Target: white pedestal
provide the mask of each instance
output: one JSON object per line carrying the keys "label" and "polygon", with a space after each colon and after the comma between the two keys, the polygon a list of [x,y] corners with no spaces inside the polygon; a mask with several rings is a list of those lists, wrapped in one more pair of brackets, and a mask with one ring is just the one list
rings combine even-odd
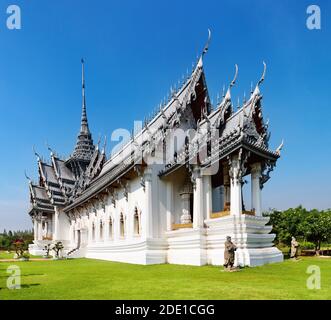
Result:
{"label": "white pedestal", "polygon": [[167,245],[165,240],[161,239],[132,239],[128,240],[118,241],[116,243],[110,242],[112,241],[101,243],[94,243],[87,246],[86,258],[90,258],[120,262],[138,264],[146,265],[155,264],[161,264],[166,262],[166,251]]}
{"label": "white pedestal", "polygon": [[177,264],[190,265],[201,266],[206,264],[207,262],[206,241],[205,230],[204,228],[198,228],[196,229],[181,229],[167,232],[166,234],[168,242],[167,262],[171,264]]}
{"label": "white pedestal", "polygon": [[230,216],[214,219],[206,220],[205,222],[207,226],[207,258],[208,264],[217,265],[223,265],[224,261],[224,243],[227,236],[231,237],[233,242],[238,248],[235,255],[235,266],[257,266],[265,264],[283,261],[283,254],[277,248],[273,246],[274,234],[269,234],[272,228],[271,226],[266,226],[269,218],[244,215],[238,216]]}

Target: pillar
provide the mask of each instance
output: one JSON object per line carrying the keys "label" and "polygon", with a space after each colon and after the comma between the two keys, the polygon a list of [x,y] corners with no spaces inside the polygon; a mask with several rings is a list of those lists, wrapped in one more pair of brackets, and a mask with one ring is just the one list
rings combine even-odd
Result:
{"label": "pillar", "polygon": [[107,217],[105,219],[104,228],[103,233],[104,231],[103,240],[104,241],[108,241],[110,240],[109,233],[110,233],[109,230],[110,226],[109,225],[110,219],[111,219],[109,215],[107,215]]}
{"label": "pillar", "polygon": [[100,226],[101,220],[97,218],[95,220],[95,241],[98,242],[100,241]]}
{"label": "pillar", "polygon": [[251,200],[252,210],[255,210],[255,215],[258,216],[262,216],[262,204],[261,189],[260,185],[261,169],[261,163],[256,163],[251,166]]}
{"label": "pillar", "polygon": [[36,218],[36,217],[33,218],[34,234],[34,240],[38,240],[38,222]]}
{"label": "pillar", "polygon": [[74,238],[74,231],[75,233],[74,228],[74,222],[72,219],[69,231],[70,232],[69,239],[71,243],[74,243],[75,239]]}
{"label": "pillar", "polygon": [[37,231],[38,229],[38,234],[37,236],[38,240],[42,240],[42,221],[40,218],[38,221],[38,226]]}
{"label": "pillar", "polygon": [[92,217],[90,212],[89,216],[88,223],[89,232],[88,230],[88,242],[90,245],[93,241],[92,235],[93,233],[93,222]]}
{"label": "pillar", "polygon": [[203,196],[203,181],[201,175],[200,170],[197,166],[196,168],[195,166],[193,174],[195,179],[195,187],[193,193],[193,228],[199,228],[203,227],[204,223]]}
{"label": "pillar", "polygon": [[209,219],[211,218],[212,208],[212,186],[211,175],[205,175],[203,176],[204,184],[205,202],[206,218]]}
{"label": "pillar", "polygon": [[166,206],[167,204],[166,213],[166,217],[167,231],[171,231],[172,230],[173,216],[173,185],[171,181],[168,181],[167,184],[166,189],[167,195],[167,199]]}
{"label": "pillar", "polygon": [[59,227],[59,213],[56,209],[55,211],[54,218],[54,239],[52,240],[60,240],[59,237],[60,232]]}
{"label": "pillar", "polygon": [[142,222],[143,236],[146,238],[151,238],[153,235],[152,206],[152,172],[151,168],[147,168],[144,173],[145,181],[145,211],[142,216]]}
{"label": "pillar", "polygon": [[242,212],[242,190],[240,172],[240,164],[236,155],[232,159],[231,166],[230,171],[231,169],[230,184],[230,207],[231,215],[240,215]]}
{"label": "pillar", "polygon": [[42,232],[45,234],[45,237],[48,237],[48,222],[49,221],[45,220],[44,225],[44,230],[46,231]]}

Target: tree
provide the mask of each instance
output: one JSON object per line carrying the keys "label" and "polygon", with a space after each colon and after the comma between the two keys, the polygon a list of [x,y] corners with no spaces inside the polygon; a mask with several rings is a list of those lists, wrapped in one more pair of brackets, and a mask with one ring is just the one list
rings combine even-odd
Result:
{"label": "tree", "polygon": [[320,250],[322,241],[326,241],[330,238],[331,232],[331,211],[324,211],[320,212],[316,210],[313,210],[308,213],[305,220],[301,222],[299,228],[302,233],[307,240],[313,242],[315,245],[315,249],[316,251]]}
{"label": "tree", "polygon": [[303,234],[300,228],[300,223],[305,220],[305,218],[307,215],[308,211],[301,206],[300,206],[296,208],[291,208],[287,210],[283,211],[278,211],[274,209],[264,214],[266,216],[270,217],[269,225],[270,223],[273,227],[272,232],[276,234],[276,243],[281,243],[289,245],[291,242],[291,237],[293,236],[297,237]]}
{"label": "tree", "polygon": [[17,258],[21,258],[22,257],[24,253],[26,248],[25,249],[25,245],[24,240],[20,239],[16,239],[13,243],[14,248],[17,255]]}

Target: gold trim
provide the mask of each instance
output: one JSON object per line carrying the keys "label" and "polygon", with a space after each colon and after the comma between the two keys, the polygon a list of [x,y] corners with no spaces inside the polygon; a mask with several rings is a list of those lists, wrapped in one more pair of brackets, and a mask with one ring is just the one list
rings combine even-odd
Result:
{"label": "gold trim", "polygon": [[213,219],[223,217],[228,216],[230,215],[230,211],[220,211],[222,212],[211,213],[210,217]]}
{"label": "gold trim", "polygon": [[242,213],[246,215],[255,216],[255,211],[243,211]]}
{"label": "gold trim", "polygon": [[193,228],[193,223],[190,223],[186,224],[173,224],[172,226],[172,230],[176,230],[186,228]]}

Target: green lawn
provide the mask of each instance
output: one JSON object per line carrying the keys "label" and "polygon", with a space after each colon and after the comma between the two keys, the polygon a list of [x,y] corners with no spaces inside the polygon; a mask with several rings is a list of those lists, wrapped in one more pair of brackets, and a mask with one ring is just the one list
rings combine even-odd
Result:
{"label": "green lawn", "polygon": [[[7,251],[0,251],[0,260],[7,259],[13,259],[15,254],[15,251],[11,251],[10,253],[7,253]],[[30,255],[30,258],[41,258],[41,256],[34,256]]]}
{"label": "green lawn", "polygon": [[[297,262],[287,260],[281,263],[252,268],[246,268],[238,272],[229,273],[221,272],[219,267],[209,266],[199,267],[172,265],[162,265],[144,266],[85,259],[54,261],[38,261],[7,263],[0,261],[0,299],[158,299],[331,299],[331,259],[323,258],[305,258]],[[18,290],[10,290],[6,288],[7,267],[13,264],[17,265],[21,268],[22,278],[22,288]],[[306,286],[308,275],[306,271],[309,265],[316,265],[320,267],[321,273],[321,290],[309,290]]]}
{"label": "green lawn", "polygon": [[8,253],[5,251],[0,251],[0,259],[13,259],[15,252],[11,251],[13,252]]}

